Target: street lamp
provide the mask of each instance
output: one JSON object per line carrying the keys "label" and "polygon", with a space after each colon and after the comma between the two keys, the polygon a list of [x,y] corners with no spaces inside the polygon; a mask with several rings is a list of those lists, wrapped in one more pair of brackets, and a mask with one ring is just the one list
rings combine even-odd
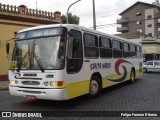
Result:
{"label": "street lamp", "polygon": [[67,20],[67,25],[69,21],[68,20],[68,14],[70,7],[80,1],[82,0],[78,0],[73,3],[68,7],[66,16]]}

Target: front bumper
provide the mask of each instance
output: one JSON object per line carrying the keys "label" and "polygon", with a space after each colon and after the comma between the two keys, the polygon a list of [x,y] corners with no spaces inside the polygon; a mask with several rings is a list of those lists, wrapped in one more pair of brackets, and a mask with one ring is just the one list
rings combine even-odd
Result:
{"label": "front bumper", "polygon": [[11,95],[15,96],[19,96],[26,97],[28,95],[34,96],[38,99],[54,100],[67,100],[66,88],[60,89],[47,89],[49,88],[45,89],[38,89],[34,88],[36,89],[26,88],[22,88],[13,86],[9,86],[9,90]]}

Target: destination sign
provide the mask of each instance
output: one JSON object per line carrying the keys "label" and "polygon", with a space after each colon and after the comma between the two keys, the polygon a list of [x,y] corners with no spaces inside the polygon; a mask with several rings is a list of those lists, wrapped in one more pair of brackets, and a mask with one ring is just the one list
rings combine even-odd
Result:
{"label": "destination sign", "polygon": [[44,28],[46,29],[33,30],[20,33],[19,32],[16,36],[16,39],[24,39],[37,37],[46,36],[57,35],[61,34],[62,29],[61,31],[62,28]]}

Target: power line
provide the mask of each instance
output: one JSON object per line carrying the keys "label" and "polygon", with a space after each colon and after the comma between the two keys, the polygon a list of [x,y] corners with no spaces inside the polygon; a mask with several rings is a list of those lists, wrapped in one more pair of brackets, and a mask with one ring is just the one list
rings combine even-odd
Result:
{"label": "power line", "polygon": [[[112,26],[116,26],[120,25],[116,23],[112,23],[110,24],[98,25],[96,26],[97,28],[102,27],[107,27],[110,26],[108,27]],[[154,17],[156,18],[149,19],[145,19],[139,20],[140,21],[152,20],[160,18],[160,17]],[[128,22],[128,23],[137,22],[138,20],[136,20],[132,21]],[[91,28],[93,27],[88,27]]]}

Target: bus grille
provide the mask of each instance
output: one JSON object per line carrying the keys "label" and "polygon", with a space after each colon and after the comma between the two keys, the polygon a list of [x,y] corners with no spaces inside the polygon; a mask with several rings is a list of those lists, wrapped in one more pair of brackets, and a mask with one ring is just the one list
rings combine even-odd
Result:
{"label": "bus grille", "polygon": [[42,94],[46,92],[37,91],[33,91],[21,90],[17,90],[20,92],[32,94]]}
{"label": "bus grille", "polygon": [[32,77],[37,77],[37,74],[23,74],[23,76]]}
{"label": "bus grille", "polygon": [[33,81],[22,81],[22,84],[25,85],[39,85],[40,83],[41,82]]}

